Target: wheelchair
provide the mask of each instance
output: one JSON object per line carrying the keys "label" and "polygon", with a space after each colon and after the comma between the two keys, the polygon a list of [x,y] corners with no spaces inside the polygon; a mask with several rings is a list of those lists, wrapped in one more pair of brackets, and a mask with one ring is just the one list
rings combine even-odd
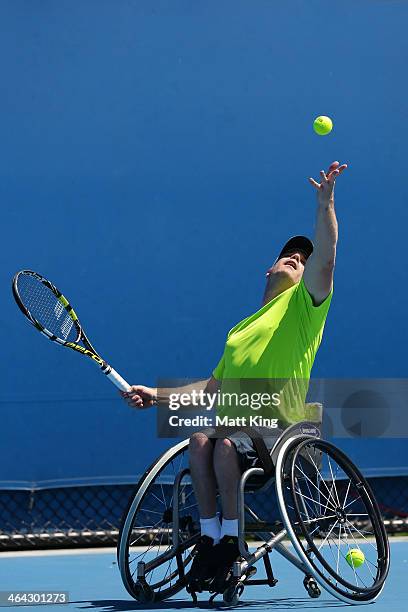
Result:
{"label": "wheelchair", "polygon": [[[389,569],[389,544],[378,506],[369,485],[358,469],[339,448],[321,438],[321,418],[313,421],[303,421],[290,426],[277,437],[270,452],[260,437],[255,445],[260,461],[260,467],[250,468],[242,474],[238,489],[238,541],[241,557],[235,562],[222,591],[212,592],[210,584],[202,589],[211,592],[210,605],[219,593],[224,605],[231,607],[237,605],[245,587],[252,585],[268,585],[273,588],[278,582],[273,573],[270,555],[274,550],[301,571],[305,590],[311,598],[320,597],[322,588],[343,602],[350,604],[368,604],[374,601],[382,591]],[[120,529],[117,552],[118,564],[124,585],[130,595],[141,603],[164,601],[185,588],[189,591],[189,573],[200,534],[199,514],[188,466],[188,439],[177,444],[162,454],[143,474],[124,514]],[[266,578],[254,579],[259,561],[263,563]],[[353,558],[355,548],[364,553],[364,561],[360,566]],[[192,592],[191,597],[197,604],[197,594]],[[251,540],[249,549],[245,542]]]}

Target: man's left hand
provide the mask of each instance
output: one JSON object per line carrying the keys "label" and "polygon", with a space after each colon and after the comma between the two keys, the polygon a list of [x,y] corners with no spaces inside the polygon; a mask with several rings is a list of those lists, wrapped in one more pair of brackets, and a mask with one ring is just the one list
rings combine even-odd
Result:
{"label": "man's left hand", "polygon": [[309,178],[309,182],[317,189],[317,196],[320,204],[326,204],[334,201],[334,187],[337,176],[343,172],[347,168],[347,164],[340,165],[338,161],[334,161],[330,166],[326,174],[323,170],[320,171],[321,179],[321,183],[316,182],[313,178]]}

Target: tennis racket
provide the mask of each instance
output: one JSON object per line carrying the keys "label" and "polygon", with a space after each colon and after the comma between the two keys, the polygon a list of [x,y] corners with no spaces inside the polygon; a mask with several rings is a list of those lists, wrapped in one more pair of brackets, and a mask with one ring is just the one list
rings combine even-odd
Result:
{"label": "tennis racket", "polygon": [[13,294],[19,308],[27,318],[44,336],[60,345],[68,347],[83,355],[90,357],[98,366],[111,382],[122,391],[130,391],[130,385],[97,353],[84,332],[77,316],[70,303],[52,283],[37,273],[29,270],[24,270],[19,272],[14,276],[12,286]]}

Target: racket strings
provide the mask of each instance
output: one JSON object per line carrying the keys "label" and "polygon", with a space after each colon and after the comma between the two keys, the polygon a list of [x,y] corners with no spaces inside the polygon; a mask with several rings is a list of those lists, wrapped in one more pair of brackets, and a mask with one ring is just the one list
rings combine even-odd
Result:
{"label": "racket strings", "polygon": [[59,338],[65,341],[76,341],[78,337],[78,330],[73,320],[63,305],[58,299],[51,289],[33,276],[23,274],[19,276],[17,287],[21,301],[34,319],[38,321],[40,325]]}

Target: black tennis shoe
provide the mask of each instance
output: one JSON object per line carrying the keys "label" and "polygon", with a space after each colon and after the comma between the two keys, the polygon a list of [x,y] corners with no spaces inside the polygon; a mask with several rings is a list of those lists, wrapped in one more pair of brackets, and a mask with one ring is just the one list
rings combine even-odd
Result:
{"label": "black tennis shoe", "polygon": [[225,589],[225,585],[232,573],[232,569],[233,563],[239,559],[241,555],[239,550],[238,539],[236,536],[230,536],[226,535],[220,540],[219,544],[214,547],[213,554],[215,558],[216,566],[215,577],[211,584],[211,591],[222,593]]}
{"label": "black tennis shoe", "polygon": [[215,563],[215,550],[213,538],[203,535],[200,538],[195,550],[194,557],[189,576],[188,585],[188,592],[202,592],[208,585],[208,581],[213,578],[216,570]]}

